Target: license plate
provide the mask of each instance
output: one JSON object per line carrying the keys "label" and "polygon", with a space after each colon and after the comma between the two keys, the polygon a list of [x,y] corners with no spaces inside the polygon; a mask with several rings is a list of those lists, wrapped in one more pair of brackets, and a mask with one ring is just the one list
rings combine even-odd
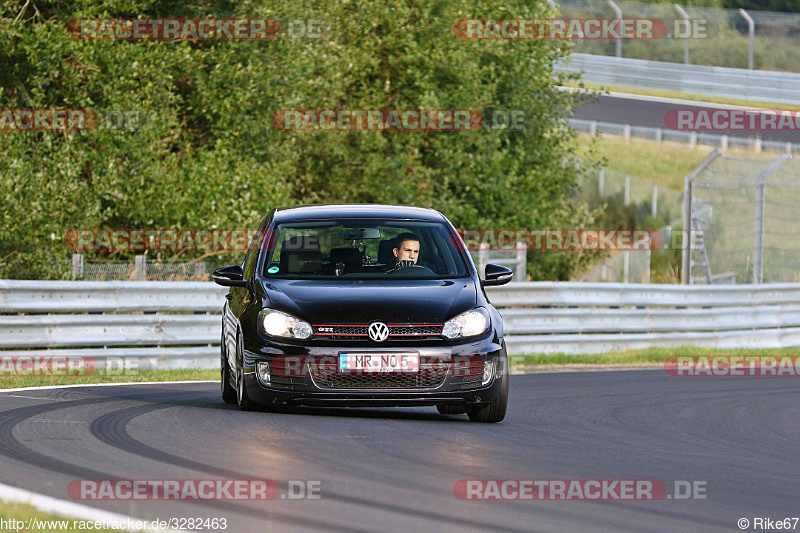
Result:
{"label": "license plate", "polygon": [[379,354],[349,353],[341,353],[339,356],[339,368],[340,372],[385,373],[389,372],[410,373],[419,373],[419,355],[415,354]]}

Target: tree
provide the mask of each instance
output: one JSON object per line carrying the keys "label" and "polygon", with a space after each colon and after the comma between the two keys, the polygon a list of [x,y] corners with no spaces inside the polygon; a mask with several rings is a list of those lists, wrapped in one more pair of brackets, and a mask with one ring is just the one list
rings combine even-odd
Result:
{"label": "tree", "polygon": [[[430,206],[441,210],[461,229],[582,227],[592,222],[592,214],[571,196],[578,174],[571,153],[574,137],[564,118],[574,104],[574,96],[556,89],[564,78],[553,70],[556,62],[568,56],[568,43],[550,41],[463,40],[456,37],[452,26],[458,18],[547,17],[543,3],[515,2],[326,0],[300,5],[251,1],[198,6],[192,3],[122,0],[100,6],[87,0],[41,4],[35,14],[29,10],[15,23],[21,4],[5,0],[0,14],[7,23],[0,26],[0,108],[141,109],[149,118],[133,131],[1,133],[0,146],[6,155],[0,163],[0,210],[4,235],[0,241],[0,277],[56,276],[56,262],[68,260],[69,252],[59,241],[67,230],[79,228],[158,228],[255,227],[268,208],[289,203],[392,203]],[[232,17],[324,20],[330,29],[320,39],[282,38],[272,41],[127,42],[71,39],[64,29],[71,18],[152,18],[165,17]],[[358,131],[282,131],[269,124],[274,112],[287,109],[477,109],[489,115],[496,110],[523,110],[527,117],[524,130],[489,129],[462,132]],[[534,279],[567,279],[589,259],[570,252],[539,253],[530,266]]]}

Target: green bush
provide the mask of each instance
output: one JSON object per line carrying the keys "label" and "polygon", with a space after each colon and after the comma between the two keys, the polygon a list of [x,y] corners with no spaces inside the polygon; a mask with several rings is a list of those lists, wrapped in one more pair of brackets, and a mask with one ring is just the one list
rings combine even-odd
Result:
{"label": "green bush", "polygon": [[[249,0],[211,4],[141,0],[37,2],[18,19],[21,2],[0,0],[0,108],[140,110],[154,114],[134,131],[0,133],[0,278],[62,278],[71,253],[61,241],[67,230],[83,228],[255,228],[270,207],[288,204],[375,202],[431,206],[444,212],[458,227],[481,228],[583,227],[592,223],[592,212],[569,194],[580,173],[570,161],[575,136],[564,121],[576,98],[553,87],[566,81],[552,69],[555,62],[568,54],[568,44],[544,41],[466,41],[455,38],[452,28],[455,19],[513,13],[515,17],[545,17],[544,2],[394,1],[361,0],[274,4]],[[69,19],[167,17],[313,18],[326,20],[331,28],[323,39],[280,39],[272,41],[136,42],[70,39],[65,29]],[[277,109],[521,109],[528,114],[527,129],[468,132],[284,132],[271,127],[270,118]],[[587,259],[568,254],[550,254],[531,264],[533,279],[566,279]],[[98,257],[117,258],[126,254],[94,254]]]}

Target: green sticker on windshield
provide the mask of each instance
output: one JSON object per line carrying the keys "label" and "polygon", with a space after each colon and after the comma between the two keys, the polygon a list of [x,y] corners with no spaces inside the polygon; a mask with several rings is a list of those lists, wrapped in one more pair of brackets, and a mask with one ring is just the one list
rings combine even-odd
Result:
{"label": "green sticker on windshield", "polygon": [[275,266],[271,267],[270,267],[267,272],[271,274],[273,274],[279,272],[279,267]]}

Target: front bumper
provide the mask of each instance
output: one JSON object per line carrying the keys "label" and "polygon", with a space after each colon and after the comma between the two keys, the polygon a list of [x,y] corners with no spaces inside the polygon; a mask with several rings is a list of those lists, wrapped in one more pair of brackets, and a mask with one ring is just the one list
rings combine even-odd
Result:
{"label": "front bumper", "polygon": [[[479,404],[494,401],[500,394],[507,364],[507,357],[501,343],[491,336],[480,340],[451,345],[385,346],[378,347],[352,346],[309,346],[283,345],[271,342],[258,348],[257,352],[245,350],[243,367],[246,391],[251,400],[261,404],[375,406],[400,406],[448,404]],[[417,353],[440,372],[445,369],[440,379],[417,380],[415,385],[407,386],[392,380],[392,388],[382,386],[382,378],[365,380],[366,384],[354,385],[351,380],[326,380],[306,366],[300,371],[274,373],[275,369],[284,368],[286,358],[303,358],[307,360],[334,360],[339,353],[368,352],[372,354]],[[262,383],[255,374],[256,364],[261,361],[270,363],[273,370],[269,385]],[[481,384],[483,362],[494,361],[493,376],[487,384]],[[464,369],[470,365],[481,368],[477,380],[473,371]]]}

